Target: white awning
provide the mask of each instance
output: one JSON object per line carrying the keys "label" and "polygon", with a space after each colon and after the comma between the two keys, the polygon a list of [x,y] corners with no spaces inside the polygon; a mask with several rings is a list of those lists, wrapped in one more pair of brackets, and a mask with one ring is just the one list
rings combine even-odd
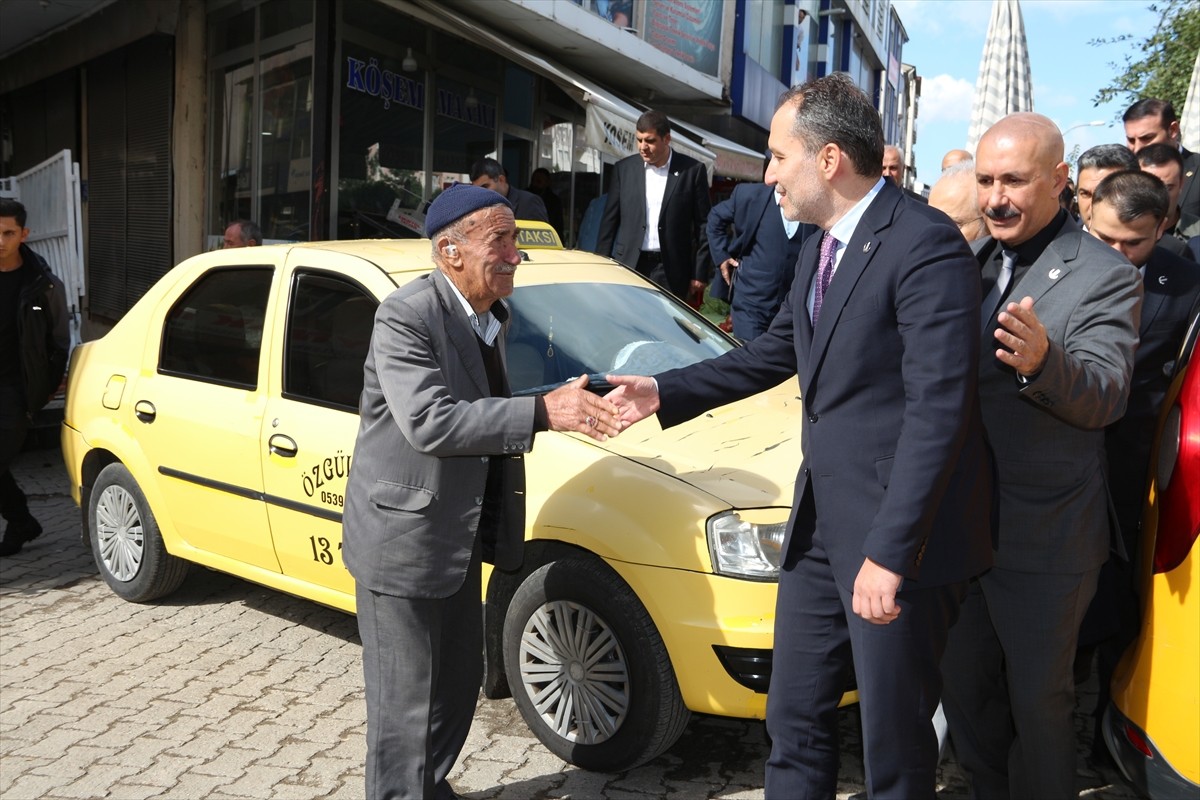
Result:
{"label": "white awning", "polygon": [[[509,42],[489,30],[430,0],[416,0],[420,8],[456,34],[501,53],[513,61],[553,81],[584,107],[586,113],[585,132],[586,144],[619,159],[636,153],[636,122],[642,111],[567,68]],[[705,165],[711,180],[718,155],[689,136],[675,132],[670,139],[673,148],[696,159]]]}

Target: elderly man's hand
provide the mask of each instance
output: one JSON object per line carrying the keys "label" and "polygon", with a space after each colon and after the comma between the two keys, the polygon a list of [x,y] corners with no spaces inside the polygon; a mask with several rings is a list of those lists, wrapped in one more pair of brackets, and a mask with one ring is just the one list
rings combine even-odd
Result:
{"label": "elderly man's hand", "polygon": [[1008,347],[1011,352],[1002,349],[996,350],[996,357],[1002,362],[1012,367],[1021,375],[1027,378],[1037,375],[1044,365],[1049,347],[1048,336],[1033,307],[1033,298],[1026,296],[1019,303],[1007,303],[1005,310],[998,315],[1000,326],[995,332],[996,340]]}
{"label": "elderly man's hand", "polygon": [[556,431],[572,431],[585,434],[599,441],[604,441],[610,436],[616,436],[620,431],[618,419],[619,411],[615,405],[586,390],[588,375],[583,375],[573,381],[546,394],[544,400],[549,420],[550,429]]}
{"label": "elderly man's hand", "polygon": [[733,269],[740,267],[740,262],[734,258],[729,258],[722,262],[719,266],[720,273],[727,284],[731,284],[733,279]]}

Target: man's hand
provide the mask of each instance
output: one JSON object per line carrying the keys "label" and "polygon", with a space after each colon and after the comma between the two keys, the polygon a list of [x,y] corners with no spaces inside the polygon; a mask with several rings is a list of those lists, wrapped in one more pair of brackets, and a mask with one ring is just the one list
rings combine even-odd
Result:
{"label": "man's hand", "polygon": [[573,381],[546,394],[544,400],[549,420],[550,431],[572,431],[585,434],[599,441],[605,441],[610,436],[615,436],[620,432],[619,411],[616,405],[586,390],[588,375],[583,375]]}
{"label": "man's hand", "polygon": [[721,274],[726,283],[731,285],[733,280],[732,273],[733,270],[740,266],[738,259],[730,258],[722,262],[719,266]]}
{"label": "man's hand", "polygon": [[1027,295],[1019,303],[1008,303],[1005,310],[998,315],[1000,327],[995,330],[995,338],[1010,350],[997,349],[996,358],[1015,369],[1021,375],[1027,378],[1038,375],[1045,363],[1049,347],[1046,331],[1033,308],[1033,299]]}
{"label": "man's hand", "polygon": [[636,376],[607,375],[606,380],[615,387],[604,399],[612,403],[618,408],[620,422],[622,429],[654,414],[661,407],[656,382],[650,377]]}
{"label": "man's hand", "polygon": [[855,581],[852,600],[852,608],[854,612],[868,622],[881,625],[888,624],[899,616],[901,610],[894,600],[902,582],[902,576],[889,570],[868,558],[866,558]]}

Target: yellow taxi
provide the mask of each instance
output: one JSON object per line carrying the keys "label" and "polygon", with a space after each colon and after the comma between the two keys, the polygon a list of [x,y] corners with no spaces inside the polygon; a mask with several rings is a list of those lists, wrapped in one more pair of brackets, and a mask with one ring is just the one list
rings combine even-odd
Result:
{"label": "yellow taxi", "polygon": [[[431,269],[428,240],[319,242],[216,251],[191,258],[164,275],[105,337],[78,347],[72,357],[62,437],[64,457],[83,522],[83,535],[108,586],[126,600],[145,603],[177,589],[194,563],[353,613],[354,587],[340,556],[342,508],[358,423],[357,408],[375,308],[389,292]],[[603,444],[577,434],[539,433],[528,457],[526,554],[521,571],[485,573],[486,692],[495,698],[511,691],[532,732],[564,760],[585,768],[618,772],[652,759],[678,739],[691,712],[762,719],[769,675],[779,551],[801,453],[794,381],[664,432],[652,419]],[[607,372],[649,374],[719,355],[737,344],[702,317],[629,269],[592,254],[562,250],[549,227],[525,223],[506,348],[514,394],[541,393],[585,372],[600,383]]]}
{"label": "yellow taxi", "polygon": [[1158,799],[1200,798],[1200,545],[1200,392],[1200,319],[1193,317],[1164,406],[1159,437],[1151,463],[1153,469],[1143,526],[1142,581],[1142,618],[1140,634],[1118,666],[1112,682],[1112,701],[1105,713],[1103,731],[1108,748],[1127,779],[1145,796]]}

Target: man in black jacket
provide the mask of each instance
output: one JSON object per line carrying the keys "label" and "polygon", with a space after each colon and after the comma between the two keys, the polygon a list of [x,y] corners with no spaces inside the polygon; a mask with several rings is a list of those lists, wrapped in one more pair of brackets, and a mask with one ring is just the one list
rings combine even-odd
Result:
{"label": "man in black jacket", "polygon": [[712,272],[705,229],[711,208],[708,174],[704,164],[672,148],[670,121],[664,113],[648,110],[637,120],[635,137],[638,152],[619,161],[613,166],[608,186],[606,205],[600,222],[596,253],[624,264],[668,289],[685,301],[702,292]]}
{"label": "man in black jacket", "polygon": [[69,342],[65,295],[62,282],[53,275],[44,259],[24,244],[29,233],[24,205],[10,199],[0,199],[0,512],[7,523],[0,547],[0,556],[12,555],[41,533],[41,526],[29,511],[25,496],[11,473],[11,464],[21,450],[34,413],[41,409],[60,383],[67,361]]}

